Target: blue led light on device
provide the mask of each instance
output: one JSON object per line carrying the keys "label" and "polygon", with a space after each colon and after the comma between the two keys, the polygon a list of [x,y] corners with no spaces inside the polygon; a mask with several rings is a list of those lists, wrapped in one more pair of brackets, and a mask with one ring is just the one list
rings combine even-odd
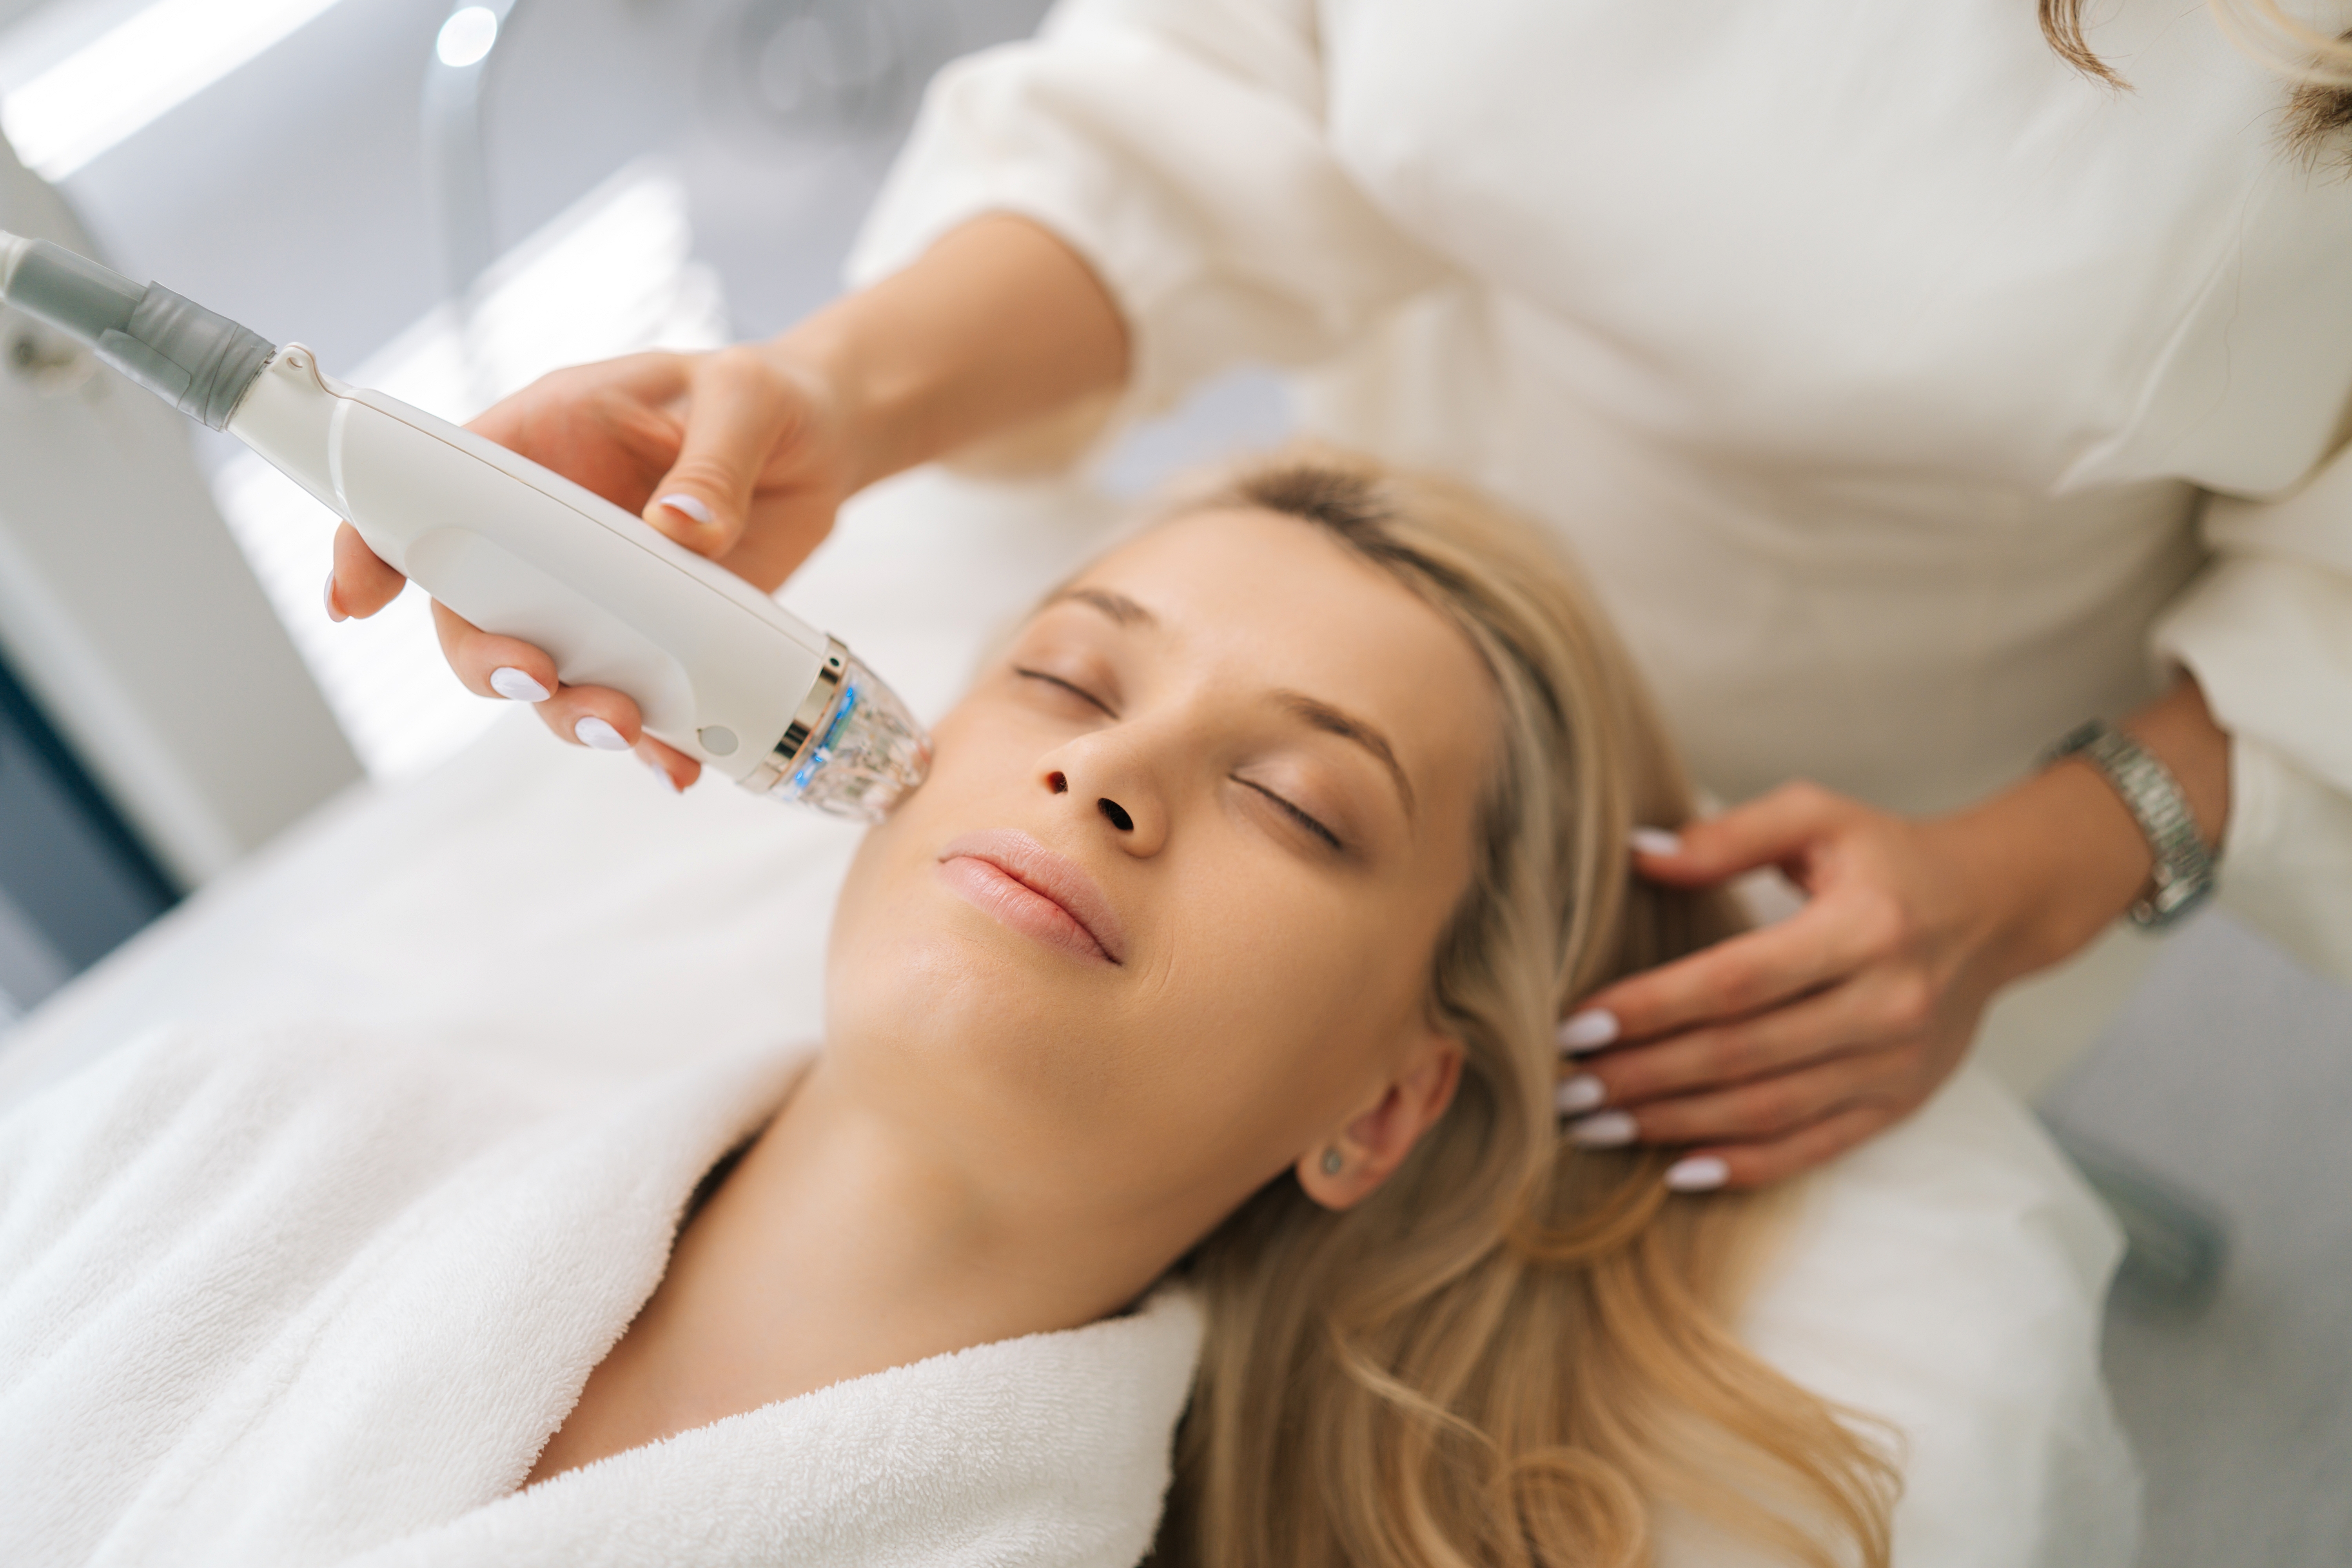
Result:
{"label": "blue led light on device", "polygon": [[792,785],[795,792],[804,791],[817,771],[831,759],[835,743],[859,703],[858,687],[852,679],[845,683],[832,722],[810,751],[808,762],[795,773]]}

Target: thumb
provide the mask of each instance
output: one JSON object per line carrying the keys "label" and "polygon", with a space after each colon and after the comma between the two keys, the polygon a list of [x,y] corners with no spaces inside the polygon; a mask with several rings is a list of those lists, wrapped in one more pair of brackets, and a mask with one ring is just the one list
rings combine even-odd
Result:
{"label": "thumb", "polygon": [[791,385],[751,354],[732,349],[710,355],[692,380],[678,458],[656,486],[644,515],[649,523],[684,546],[714,559],[726,555],[743,537],[759,479],[782,437],[796,425],[799,412]]}
{"label": "thumb", "polygon": [[1757,799],[1671,834],[1643,827],[1633,834],[1636,868],[1644,878],[1670,886],[1696,887],[1708,885],[1767,866],[1790,870],[1812,845],[1853,810],[1853,803],[1811,784],[1797,783],[1780,786]]}

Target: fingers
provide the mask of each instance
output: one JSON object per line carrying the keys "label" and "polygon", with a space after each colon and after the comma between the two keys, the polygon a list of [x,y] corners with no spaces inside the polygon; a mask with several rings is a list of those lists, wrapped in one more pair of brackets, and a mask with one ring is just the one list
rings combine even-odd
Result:
{"label": "fingers", "polygon": [[1780,1138],[1865,1100],[1894,1099],[1901,1088],[1904,1065],[1890,1053],[1868,1052],[1832,1058],[1750,1081],[1623,1109],[1604,1122],[1601,1112],[1571,1124],[1570,1134],[1580,1142],[1603,1147],[1614,1141],[1690,1146],[1766,1142]]}
{"label": "fingers", "polygon": [[1666,1173],[1666,1184],[1683,1192],[1759,1185],[1801,1173],[1871,1137],[1917,1105],[1925,1091],[1906,1089],[1902,1065],[1853,1056],[1723,1091],[1644,1106],[1635,1111],[1606,1110],[1581,1118],[1566,1130],[1570,1140],[1586,1147],[1611,1148],[1636,1142],[1683,1146],[1685,1152]]}
{"label": "fingers", "polygon": [[836,399],[821,375],[766,346],[747,344],[703,354],[646,353],[553,373],[477,418],[471,427],[632,511],[679,543],[720,563],[765,591],[773,591],[830,531],[837,506],[856,486],[849,477],[864,471],[847,437]]}
{"label": "fingers", "polygon": [[1853,802],[1807,782],[1784,784],[1751,802],[1671,834],[1654,829],[1637,830],[1633,839],[1636,868],[1646,878],[1675,886],[1705,886],[1767,865],[1790,868],[1811,843],[1864,809]]}
{"label": "fingers", "polygon": [[658,409],[685,395],[694,356],[656,350],[553,371],[505,398],[467,423],[467,428],[545,464],[549,459],[533,448],[547,445],[551,433],[559,436],[571,413],[582,405],[609,397]]}
{"label": "fingers", "polygon": [[650,523],[687,547],[713,559],[728,554],[741,538],[751,510],[753,497],[772,452],[803,423],[808,390],[784,375],[771,359],[749,347],[711,354],[696,368],[683,439],[676,462],[657,482],[645,514]]}
{"label": "fingers", "polygon": [[1903,1111],[1892,1106],[1872,1103],[1851,1106],[1773,1141],[1701,1147],[1689,1150],[1666,1172],[1666,1184],[1682,1192],[1702,1192],[1717,1188],[1755,1188],[1780,1181],[1820,1165],[1867,1141],[1898,1120]]}
{"label": "fingers", "polygon": [[463,685],[476,695],[536,703],[543,703],[555,693],[560,684],[553,659],[534,646],[517,639],[482,631],[436,600],[431,605],[434,623],[444,656]]}
{"label": "fingers", "polygon": [[681,792],[698,780],[701,770],[699,762],[676,750],[649,735],[642,735],[635,748],[635,755],[675,792]]}
{"label": "fingers", "polygon": [[1679,960],[1619,982],[1593,994],[1562,1029],[1563,1047],[1587,1050],[1622,1039],[1646,1039],[1706,1024],[1740,1018],[1841,979],[1885,947],[1885,921],[1874,896],[1858,889],[1850,893],[1824,895],[1780,923],[1741,934]]}
{"label": "fingers", "polygon": [[648,353],[551,373],[472,421],[468,428],[516,451],[632,512],[642,512],[679,451],[683,427],[670,406],[687,388],[693,355]]}
{"label": "fingers", "polygon": [[432,614],[445,656],[465,687],[478,695],[530,703],[551,730],[570,743],[602,751],[633,752],[674,790],[682,790],[698,780],[701,763],[643,731],[639,711],[631,699],[607,688],[561,684],[551,658],[531,644],[480,630],[436,600]]}
{"label": "fingers", "polygon": [[366,544],[355,529],[347,521],[339,523],[332,548],[332,564],[325,590],[326,608],[331,619],[371,617],[396,597],[407,583],[404,575],[382,561]]}
{"label": "fingers", "polygon": [[1744,1083],[1870,1045],[1901,1039],[1916,1030],[1919,1023],[1885,993],[1895,988],[1874,975],[1865,975],[1744,1019],[1695,1028],[1650,1044],[1627,1047],[1578,1060],[1574,1069],[1600,1086],[1579,1091],[1593,1104],[1631,1107],[1707,1089]]}

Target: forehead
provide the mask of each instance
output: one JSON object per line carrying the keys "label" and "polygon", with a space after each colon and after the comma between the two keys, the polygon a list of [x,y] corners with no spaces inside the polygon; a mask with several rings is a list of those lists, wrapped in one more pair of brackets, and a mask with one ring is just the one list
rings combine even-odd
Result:
{"label": "forehead", "polygon": [[1465,635],[1396,576],[1354,552],[1319,525],[1253,508],[1190,513],[1160,525],[1099,560],[1073,581],[1073,588],[1107,590],[1138,605],[1150,618],[1126,627],[1130,636],[1154,643],[1177,665],[1237,690],[1295,692],[1369,718],[1387,734],[1419,791],[1466,768],[1473,784],[1486,764],[1498,713],[1487,671]]}

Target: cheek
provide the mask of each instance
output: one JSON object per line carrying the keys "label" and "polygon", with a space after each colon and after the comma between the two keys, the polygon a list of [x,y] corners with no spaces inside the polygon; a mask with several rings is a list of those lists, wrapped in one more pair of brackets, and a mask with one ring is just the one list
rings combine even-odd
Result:
{"label": "cheek", "polygon": [[1300,885],[1276,873],[1223,877],[1208,887],[1187,889],[1164,973],[1152,977],[1158,1024],[1150,1033],[1158,1056],[1137,1097],[1138,1112],[1171,1141],[1195,1139],[1270,1175],[1363,1105],[1383,1081],[1393,1047],[1421,1023],[1429,948],[1423,917],[1387,900]]}
{"label": "cheek", "polygon": [[930,847],[952,833],[951,820],[967,812],[975,773],[971,752],[943,725],[931,775],[887,820],[866,832],[844,879],[830,929],[827,961],[827,1010],[829,1020],[845,1010],[862,1020],[875,1003],[907,983],[908,965],[922,957],[920,910],[931,870]]}
{"label": "cheek", "polygon": [[889,820],[867,833],[844,882],[831,929],[826,970],[826,1035],[834,1057],[868,1075],[887,1075],[893,1094],[910,1103],[947,1097],[967,1112],[985,1105],[1003,1116],[1070,1102],[1105,1058],[1097,1045],[1123,1009],[1122,988],[1085,972],[1064,973],[1066,959],[997,930],[940,888],[937,847],[963,831],[1022,821],[1035,809],[1023,792],[1042,789],[1030,767],[1042,751],[1034,737],[1010,724],[936,731],[937,759],[931,777]]}

